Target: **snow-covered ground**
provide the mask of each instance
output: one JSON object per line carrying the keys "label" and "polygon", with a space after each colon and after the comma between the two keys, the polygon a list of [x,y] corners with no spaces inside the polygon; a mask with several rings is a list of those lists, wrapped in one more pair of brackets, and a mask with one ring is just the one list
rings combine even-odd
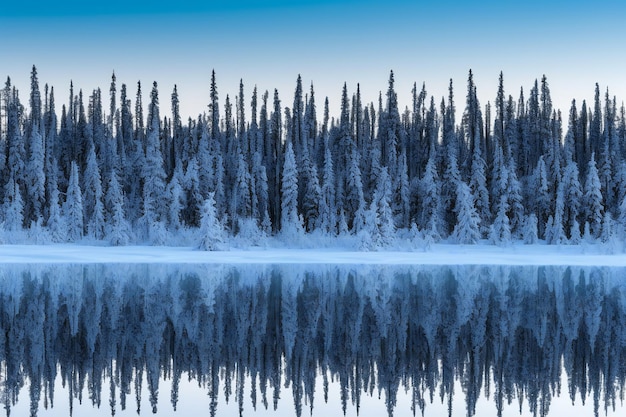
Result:
{"label": "snow-covered ground", "polygon": [[237,264],[350,264],[389,265],[393,264],[410,265],[428,264],[461,265],[477,264],[494,265],[577,265],[626,266],[626,252],[602,245],[570,245],[556,246],[539,244],[535,245],[524,245],[520,243],[502,247],[484,244],[470,245],[435,244],[426,250],[361,252],[338,247],[314,249],[257,248],[210,252],[200,251],[190,247],[166,247],[144,246],[111,247],[68,244],[42,245],[0,245],[0,264],[17,263],[180,263]]}

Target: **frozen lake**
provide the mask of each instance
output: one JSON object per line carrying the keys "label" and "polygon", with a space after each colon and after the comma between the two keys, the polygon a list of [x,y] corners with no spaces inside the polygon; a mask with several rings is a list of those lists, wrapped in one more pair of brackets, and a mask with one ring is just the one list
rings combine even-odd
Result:
{"label": "frozen lake", "polygon": [[7,414],[48,416],[91,415],[207,415],[228,416],[357,415],[363,416],[394,415],[462,416],[473,415],[537,415],[541,416],[621,414],[626,368],[626,268],[612,266],[399,265],[255,264],[60,264],[26,264],[17,262],[0,267],[0,400]]}

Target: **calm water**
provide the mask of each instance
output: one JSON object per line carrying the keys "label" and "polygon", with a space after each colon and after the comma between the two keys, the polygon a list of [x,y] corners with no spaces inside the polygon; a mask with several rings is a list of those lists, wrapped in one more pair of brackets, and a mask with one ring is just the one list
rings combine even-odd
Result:
{"label": "calm water", "polygon": [[3,266],[0,270],[0,403],[9,415],[160,415],[285,415],[439,415],[562,415],[567,412],[585,415],[622,413],[626,368],[626,269],[606,268],[453,266],[447,267],[244,266],[169,266],[157,265],[131,265]]}

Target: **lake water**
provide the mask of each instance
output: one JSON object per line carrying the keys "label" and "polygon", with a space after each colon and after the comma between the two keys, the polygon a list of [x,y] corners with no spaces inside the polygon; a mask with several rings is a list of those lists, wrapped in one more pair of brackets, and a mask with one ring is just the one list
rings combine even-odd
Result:
{"label": "lake water", "polygon": [[148,415],[286,416],[299,415],[425,415],[430,416],[531,415],[540,416],[622,414],[626,373],[626,269],[591,267],[416,266],[172,265],[4,265],[0,270],[0,401],[7,415],[69,416]]}

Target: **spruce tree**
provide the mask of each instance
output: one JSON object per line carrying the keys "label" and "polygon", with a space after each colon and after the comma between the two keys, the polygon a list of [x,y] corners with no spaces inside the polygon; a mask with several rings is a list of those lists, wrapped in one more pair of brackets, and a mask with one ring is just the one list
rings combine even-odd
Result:
{"label": "spruce tree", "polygon": [[298,191],[297,170],[292,143],[288,141],[285,156],[285,161],[282,175],[281,212],[281,232],[287,239],[296,238],[301,235],[303,231],[298,212],[297,201]]}
{"label": "spruce tree", "polygon": [[335,208],[335,192],[333,163],[330,148],[326,146],[323,169],[323,173],[321,195],[320,205],[319,209],[320,227],[324,232],[332,235],[336,233],[337,229],[337,220]]}
{"label": "spruce tree", "polygon": [[143,193],[143,209],[142,222],[145,233],[145,237],[154,244],[161,245],[165,243],[165,218],[164,214],[165,206],[160,202],[165,193],[165,175],[163,167],[163,160],[160,148],[160,125],[157,83],[154,81],[151,96],[151,100],[148,114],[146,138],[145,162],[142,168],[142,176],[144,184]]}
{"label": "spruce tree", "polygon": [[583,221],[588,222],[590,226],[590,232],[595,237],[599,236],[603,215],[603,200],[600,181],[594,155],[592,152],[592,156],[589,161],[584,186],[584,195],[582,196],[583,216],[584,216]]}
{"label": "spruce tree", "polygon": [[82,193],[79,182],[79,173],[77,163],[72,161],[71,166],[69,183],[65,202],[63,208],[64,215],[67,228],[67,237],[70,242],[75,242],[79,240],[83,237],[84,230],[83,215],[83,202]]}
{"label": "spruce tree", "polygon": [[213,192],[210,192],[208,197],[203,204],[201,216],[200,236],[198,246],[199,250],[211,251],[224,250],[226,246],[226,236],[222,225],[218,218],[217,213],[216,205]]}
{"label": "spruce tree", "polygon": [[476,244],[481,237],[479,227],[480,219],[473,202],[473,198],[469,187],[464,181],[459,181],[457,187],[455,208],[457,221],[452,234],[452,239],[455,243],[464,244]]}
{"label": "spruce tree", "polygon": [[24,211],[24,206],[19,187],[12,174],[5,187],[4,210],[4,228],[9,231],[21,231],[23,227],[24,217],[23,213]]}
{"label": "spruce tree", "polygon": [[119,182],[116,173],[112,172],[109,176],[109,181],[105,198],[107,208],[106,237],[112,246],[122,246],[127,245],[130,241],[130,227],[125,217],[124,206],[124,200]]}

